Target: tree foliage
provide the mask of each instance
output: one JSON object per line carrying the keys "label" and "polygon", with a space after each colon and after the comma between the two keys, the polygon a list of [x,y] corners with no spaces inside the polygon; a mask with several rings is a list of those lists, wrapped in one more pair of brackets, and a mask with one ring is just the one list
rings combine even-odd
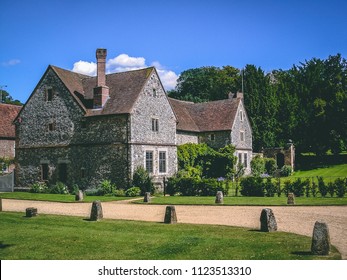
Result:
{"label": "tree foliage", "polygon": [[274,70],[266,74],[261,68],[253,65],[246,65],[240,76],[240,70],[231,66],[215,67],[205,67],[187,70],[181,74],[176,89],[169,92],[170,97],[197,102],[202,102],[227,98],[229,92],[237,92],[244,84],[244,102],[253,131],[253,149],[260,152],[263,147],[284,146],[291,138],[296,146],[298,152],[304,151],[311,152],[321,155],[330,150],[335,154],[347,149],[347,61],[338,54],[324,59],[313,58],[297,65],[288,70]]}
{"label": "tree foliage", "polygon": [[10,104],[17,105],[24,105],[18,100],[14,100],[12,96],[5,90],[0,90],[0,103]]}

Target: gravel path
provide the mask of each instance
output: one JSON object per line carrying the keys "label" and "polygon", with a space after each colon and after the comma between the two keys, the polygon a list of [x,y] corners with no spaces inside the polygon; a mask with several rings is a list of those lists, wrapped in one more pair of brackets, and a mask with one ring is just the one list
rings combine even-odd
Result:
{"label": "gravel path", "polygon": [[[276,218],[279,231],[291,232],[311,237],[313,229],[314,223],[318,220],[327,222],[329,229],[332,244],[340,251],[343,259],[347,259],[347,206],[324,206],[314,207],[297,206],[293,207],[271,206]],[[227,225],[254,228],[260,228],[260,222],[259,221],[261,210],[267,207],[259,206],[179,206],[176,206],[177,219],[179,223]],[[138,220],[142,221],[163,222],[166,205],[152,205],[130,204],[124,201],[116,202],[102,202],[104,218],[111,219]],[[25,212],[26,207],[34,207],[38,208],[38,213],[90,217],[91,203],[63,203],[2,199],[2,205],[3,211]]]}

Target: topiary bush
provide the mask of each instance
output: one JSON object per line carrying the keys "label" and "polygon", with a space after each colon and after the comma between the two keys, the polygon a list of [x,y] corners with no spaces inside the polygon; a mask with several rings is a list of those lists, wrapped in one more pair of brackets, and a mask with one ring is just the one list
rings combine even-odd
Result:
{"label": "topiary bush", "polygon": [[340,198],[344,197],[346,193],[347,185],[347,179],[337,178],[334,183],[336,195]]}
{"label": "topiary bush", "polygon": [[278,191],[278,189],[276,185],[272,180],[271,178],[267,178],[265,183],[264,185],[265,193],[267,197],[274,197],[274,196]]}
{"label": "topiary bush", "polygon": [[326,196],[328,192],[328,188],[326,184],[323,179],[323,177],[319,177],[317,178],[318,180],[318,188],[320,193],[322,197],[325,197]]}

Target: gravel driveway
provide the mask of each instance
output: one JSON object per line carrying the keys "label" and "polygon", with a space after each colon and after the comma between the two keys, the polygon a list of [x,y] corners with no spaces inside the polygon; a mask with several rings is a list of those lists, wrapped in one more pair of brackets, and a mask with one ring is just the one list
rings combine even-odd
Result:
{"label": "gravel driveway", "polygon": [[[329,229],[332,244],[340,251],[343,259],[347,259],[347,206],[315,206],[311,207],[299,206],[271,206],[276,218],[279,231],[291,232],[311,237],[313,229],[314,223],[318,220],[327,222]],[[177,219],[179,223],[227,225],[254,228],[260,228],[259,221],[261,210],[267,207],[261,206],[179,206],[176,206]],[[166,205],[150,205],[132,204],[122,201],[116,202],[102,202],[104,218],[111,219],[138,220],[142,221],[163,222]],[[34,207],[38,208],[38,213],[90,217],[91,203],[66,203],[46,202],[22,200],[2,199],[2,205],[3,211],[25,212],[26,207]]]}

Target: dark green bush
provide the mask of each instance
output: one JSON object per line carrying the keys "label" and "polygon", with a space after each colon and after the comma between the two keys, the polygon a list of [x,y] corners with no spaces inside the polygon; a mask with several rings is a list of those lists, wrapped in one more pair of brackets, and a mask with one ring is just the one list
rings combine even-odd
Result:
{"label": "dark green bush", "polygon": [[322,197],[325,197],[326,196],[328,192],[328,188],[326,184],[323,179],[323,177],[319,177],[317,178],[318,180],[318,188],[320,193]]}
{"label": "dark green bush", "polygon": [[303,196],[305,193],[305,189],[306,191],[308,187],[309,188],[310,183],[308,179],[304,181],[303,181],[299,178],[292,182],[288,180],[289,181],[285,181],[284,185],[284,191],[287,197],[288,195],[288,193],[295,193],[293,194],[297,197]]}
{"label": "dark green bush", "polygon": [[276,160],[272,158],[264,158],[265,168],[266,173],[271,176],[275,175],[274,174],[277,169],[277,167]]}
{"label": "dark green bush", "polygon": [[250,177],[246,177],[242,178],[240,183],[241,189],[241,194],[244,196],[252,196],[263,197],[265,194],[263,179],[259,177],[255,177],[251,176]]}
{"label": "dark green bush", "polygon": [[265,184],[264,183],[265,193],[267,197],[273,197],[274,197],[274,196],[277,191],[278,190],[276,185],[272,180],[271,178],[267,178]]}
{"label": "dark green bush", "polygon": [[172,195],[176,195],[178,194],[184,196],[215,196],[217,191],[223,191],[223,194],[226,195],[228,194],[228,190],[229,184],[224,184],[220,182],[216,179],[210,179],[188,178],[182,178],[172,177],[168,179],[168,183],[166,189],[166,193]]}
{"label": "dark green bush", "polygon": [[340,198],[344,197],[346,193],[347,183],[347,179],[337,178],[334,183],[336,195]]}
{"label": "dark green bush", "polygon": [[151,192],[153,195],[155,188],[154,190],[154,185],[152,181],[152,179],[147,171],[143,167],[139,166],[135,171],[133,175],[132,185],[140,188],[141,192],[141,195],[143,195],[147,192]]}
{"label": "dark green bush", "polygon": [[328,182],[327,186],[328,192],[329,193],[331,197],[333,197],[335,193],[335,183],[333,182]]}
{"label": "dark green bush", "polygon": [[281,177],[287,177],[291,175],[292,171],[292,170],[291,166],[287,165],[285,165],[281,168],[280,173]]}
{"label": "dark green bush", "polygon": [[56,184],[49,188],[49,193],[54,194],[69,194],[68,188],[65,184],[61,182],[57,182]]}

